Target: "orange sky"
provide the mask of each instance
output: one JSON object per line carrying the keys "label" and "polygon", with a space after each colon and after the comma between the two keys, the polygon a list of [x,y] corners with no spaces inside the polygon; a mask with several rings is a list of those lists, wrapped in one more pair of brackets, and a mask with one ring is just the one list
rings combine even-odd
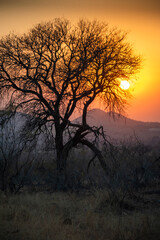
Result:
{"label": "orange sky", "polygon": [[132,88],[134,98],[130,102],[130,106],[127,110],[126,115],[131,118],[144,121],[160,121],[160,5],[159,0],[136,0],[132,1],[126,0],[52,0],[0,0],[0,37],[11,32],[20,33],[26,32],[30,28],[37,23],[44,21],[51,20],[57,17],[66,17],[72,21],[76,21],[83,17],[90,19],[99,19],[108,22],[110,26],[116,26],[123,30],[129,31],[128,40],[132,44],[137,53],[142,55],[144,59],[143,68],[137,76],[137,81]]}

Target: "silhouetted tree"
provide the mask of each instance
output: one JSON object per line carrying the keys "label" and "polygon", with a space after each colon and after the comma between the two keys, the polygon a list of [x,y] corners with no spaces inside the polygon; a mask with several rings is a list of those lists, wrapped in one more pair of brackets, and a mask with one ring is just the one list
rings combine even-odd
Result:
{"label": "silhouetted tree", "polygon": [[[3,191],[8,191],[16,193],[23,187],[26,178],[32,168],[34,158],[30,156],[33,151],[32,152],[33,147],[35,150],[35,143],[32,147],[31,145],[26,146],[26,144],[19,136],[19,132],[23,129],[22,126],[17,126],[17,120],[19,117],[15,115],[13,117],[12,112],[10,112],[0,111],[0,189]],[[18,123],[21,125],[24,125],[23,118],[25,116],[21,116],[22,123]],[[29,151],[25,152],[24,153],[24,149],[27,150]]]}
{"label": "silhouetted tree", "polygon": [[[125,40],[127,35],[116,29],[110,29],[106,24],[95,21],[88,21],[80,20],[76,26],[71,26],[68,20],[60,19],[55,19],[55,21],[37,25],[28,33],[21,36],[13,35],[8,35],[0,40],[0,90],[1,94],[9,93],[16,109],[20,108],[34,116],[35,121],[29,124],[38,131],[48,122],[54,123],[55,133],[55,144],[57,156],[57,170],[65,175],[67,157],[70,150],[79,144],[86,145],[95,153],[99,160],[103,169],[107,172],[107,167],[99,149],[90,141],[85,137],[89,134],[93,134],[97,137],[100,133],[101,129],[88,125],[86,119],[88,107],[97,99],[102,99],[108,109],[112,111],[120,112],[124,107],[129,96],[128,92],[121,89],[119,85],[121,79],[129,79],[139,69],[140,63],[140,57],[135,55],[129,44]],[[82,110],[82,122],[77,124],[70,121],[70,117],[79,106]],[[64,138],[64,134],[68,128],[68,139]]]}

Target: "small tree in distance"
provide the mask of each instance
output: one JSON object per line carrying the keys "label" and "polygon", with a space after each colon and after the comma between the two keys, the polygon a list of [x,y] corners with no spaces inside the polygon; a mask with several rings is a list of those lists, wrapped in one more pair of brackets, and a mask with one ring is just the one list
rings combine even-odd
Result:
{"label": "small tree in distance", "polygon": [[[1,94],[9,93],[16,109],[21,108],[28,113],[35,117],[34,129],[39,129],[48,122],[53,122],[55,130],[55,145],[57,157],[57,169],[59,173],[65,174],[68,154],[71,149],[79,144],[85,145],[91,149],[98,158],[103,169],[107,172],[107,167],[99,150],[86,136],[91,133],[96,135],[99,134],[99,129],[87,124],[87,115],[88,107],[96,100],[101,98],[108,109],[112,111],[121,112],[125,106],[129,93],[121,89],[119,85],[120,79],[129,79],[132,75],[136,73],[140,65],[140,57],[135,55],[131,47],[126,41],[126,34],[116,29],[110,29],[106,24],[95,21],[90,21],[80,20],[76,26],[72,26],[68,20],[62,19],[56,19],[52,22],[48,22],[44,24],[39,24],[30,30],[30,32],[21,36],[13,35],[8,35],[0,40],[0,90]],[[70,121],[71,116],[80,105],[82,112],[82,122],[77,124]],[[68,139],[64,141],[64,134],[68,128],[69,132]]]}

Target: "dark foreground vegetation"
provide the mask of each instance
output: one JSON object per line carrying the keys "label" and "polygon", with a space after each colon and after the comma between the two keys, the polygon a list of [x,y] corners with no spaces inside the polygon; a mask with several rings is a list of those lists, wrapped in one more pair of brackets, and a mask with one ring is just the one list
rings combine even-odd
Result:
{"label": "dark foreground vegetation", "polygon": [[[159,239],[160,219],[160,206],[156,194],[152,195],[145,193],[139,197],[130,199],[126,199],[122,206],[119,201],[112,199],[107,190],[94,190],[94,191],[76,194],[72,192],[56,192],[51,194],[45,193],[25,193],[17,195],[11,195],[7,196],[1,193],[0,200],[0,219],[1,223],[0,228],[0,239],[5,240],[14,240],[18,239],[31,240],[37,239],[41,240],[78,239],[88,239],[97,240],[101,239],[116,240],[152,240]],[[117,196],[121,198],[121,194]]]}
{"label": "dark foreground vegetation", "polygon": [[130,140],[130,142],[117,145],[105,144],[102,151],[108,167],[108,177],[103,171],[97,159],[85,148],[80,148],[71,152],[68,160],[67,179],[66,186],[61,186],[61,182],[56,180],[56,162],[54,168],[54,159],[52,159],[52,155],[48,153],[46,160],[44,154],[36,160],[31,159],[19,168],[19,172],[16,176],[16,168],[9,169],[10,176],[5,175],[10,182],[5,190],[0,192],[0,239],[7,240],[53,239],[86,239],[131,240],[142,240],[159,239],[160,219],[160,202],[159,197],[160,193],[159,162],[159,149],[144,145],[144,144]]}

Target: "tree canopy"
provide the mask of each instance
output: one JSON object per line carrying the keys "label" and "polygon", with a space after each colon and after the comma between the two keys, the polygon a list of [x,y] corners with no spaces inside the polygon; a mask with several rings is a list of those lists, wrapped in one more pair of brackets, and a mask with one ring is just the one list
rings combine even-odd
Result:
{"label": "tree canopy", "polygon": [[[139,70],[141,60],[139,56],[135,55],[131,46],[126,42],[126,34],[119,30],[109,28],[107,24],[96,21],[81,20],[73,27],[68,20],[62,19],[55,19],[54,21],[36,25],[27,33],[20,36],[12,34],[4,37],[0,40],[0,92],[2,95],[9,91],[12,102],[16,109],[20,108],[40,119],[36,122],[35,127],[44,125],[48,121],[53,122],[55,129],[55,139],[57,154],[57,167],[61,169],[65,168],[66,162],[66,158],[70,149],[80,143],[86,145],[94,151],[100,159],[99,151],[86,137],[90,132],[95,133],[99,130],[87,125],[86,117],[89,106],[98,99],[101,98],[109,110],[120,112],[125,106],[129,93],[120,88],[120,79],[128,79]],[[82,108],[82,121],[78,124],[71,123],[70,118],[78,106]],[[74,134],[69,135],[68,141],[64,143],[64,131],[71,127]]]}

